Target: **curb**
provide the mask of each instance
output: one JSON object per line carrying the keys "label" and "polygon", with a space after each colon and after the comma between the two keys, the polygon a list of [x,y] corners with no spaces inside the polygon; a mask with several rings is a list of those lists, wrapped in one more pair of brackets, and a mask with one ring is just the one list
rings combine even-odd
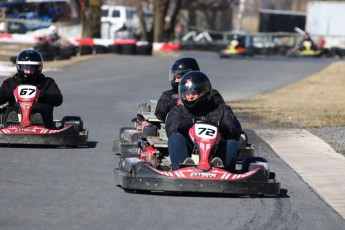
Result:
{"label": "curb", "polygon": [[344,172],[345,157],[332,149],[328,144],[318,137],[303,129],[284,129],[280,130],[257,130],[255,131],[274,151],[282,159],[292,168],[293,168],[299,176],[326,202],[340,215],[345,219],[345,201],[343,197],[345,193]]}

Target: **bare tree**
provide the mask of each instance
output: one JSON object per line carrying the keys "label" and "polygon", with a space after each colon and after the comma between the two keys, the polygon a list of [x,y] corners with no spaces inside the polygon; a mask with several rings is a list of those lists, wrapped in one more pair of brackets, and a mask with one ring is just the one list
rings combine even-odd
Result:
{"label": "bare tree", "polygon": [[154,42],[162,42],[163,40],[163,36],[164,28],[166,13],[167,6],[169,5],[169,0],[154,0],[154,27],[153,31],[154,35],[154,39],[153,37]]}
{"label": "bare tree", "polygon": [[82,28],[82,37],[90,37],[99,38],[100,36],[100,24],[101,12],[100,8],[102,3],[102,0],[73,0],[79,8],[79,13],[80,21]]}

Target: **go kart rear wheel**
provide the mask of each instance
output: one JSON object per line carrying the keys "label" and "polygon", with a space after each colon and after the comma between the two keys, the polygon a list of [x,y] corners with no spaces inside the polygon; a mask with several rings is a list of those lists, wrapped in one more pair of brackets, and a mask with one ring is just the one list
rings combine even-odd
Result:
{"label": "go kart rear wheel", "polygon": [[244,159],[242,166],[242,172],[248,172],[249,170],[250,164],[256,162],[263,162],[267,163],[268,162],[265,158],[261,157],[246,157],[248,158]]}
{"label": "go kart rear wheel", "polygon": [[120,141],[125,139],[125,138],[124,134],[125,130],[135,130],[135,128],[133,127],[122,127],[121,129],[120,127],[119,134],[119,139]]}

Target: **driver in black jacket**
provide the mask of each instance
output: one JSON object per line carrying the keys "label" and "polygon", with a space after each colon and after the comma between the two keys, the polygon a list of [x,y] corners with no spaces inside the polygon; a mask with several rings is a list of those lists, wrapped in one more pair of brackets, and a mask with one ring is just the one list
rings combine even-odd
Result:
{"label": "driver in black jacket", "polygon": [[53,79],[42,74],[43,62],[42,56],[35,50],[28,49],[19,53],[16,59],[16,64],[17,72],[14,76],[9,78],[4,81],[0,88],[0,104],[9,103],[4,115],[4,125],[6,128],[8,123],[14,123],[19,122],[18,114],[19,108],[15,100],[13,92],[19,84],[20,85],[26,84],[35,86],[40,90],[40,94],[37,103],[33,105],[31,118],[34,123],[43,123],[46,128],[53,128],[53,107],[60,106],[63,101],[63,97],[57,84]]}
{"label": "driver in black jacket", "polygon": [[188,136],[188,130],[192,127],[195,120],[211,120],[219,122],[221,135],[222,139],[219,144],[216,156],[220,158],[226,169],[233,171],[235,170],[235,164],[240,148],[238,141],[242,132],[242,129],[240,123],[230,107],[224,104],[215,103],[212,99],[212,86],[207,76],[203,73],[199,71],[190,71],[183,76],[179,84],[179,93],[181,97],[182,103],[173,107],[167,117],[165,125],[166,132],[169,139],[168,144],[168,150],[172,165],[172,169],[175,170],[179,168],[179,164],[184,162],[191,154],[193,148],[193,144]]}
{"label": "driver in black jacket", "polygon": [[[172,88],[163,92],[158,101],[156,107],[155,114],[157,118],[164,122],[168,113],[171,109],[173,107],[177,104],[177,102],[180,97],[178,93],[178,85],[183,75],[189,71],[196,70],[200,70],[199,66],[197,62],[194,58],[189,57],[185,57],[179,59],[174,62],[170,71],[169,75],[169,79],[171,83]],[[217,103],[225,103],[221,95],[217,90],[213,89],[212,92],[212,99]]]}

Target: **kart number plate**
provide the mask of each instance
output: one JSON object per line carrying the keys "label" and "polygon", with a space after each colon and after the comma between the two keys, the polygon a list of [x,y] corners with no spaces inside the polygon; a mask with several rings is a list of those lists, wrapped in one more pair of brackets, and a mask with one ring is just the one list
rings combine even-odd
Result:
{"label": "kart number plate", "polygon": [[216,127],[211,125],[205,124],[195,124],[195,133],[197,137],[204,139],[212,139],[216,137],[218,131]]}
{"label": "kart number plate", "polygon": [[33,98],[36,96],[37,90],[36,86],[28,85],[19,85],[18,88],[18,96],[19,96],[24,99],[28,99]]}

